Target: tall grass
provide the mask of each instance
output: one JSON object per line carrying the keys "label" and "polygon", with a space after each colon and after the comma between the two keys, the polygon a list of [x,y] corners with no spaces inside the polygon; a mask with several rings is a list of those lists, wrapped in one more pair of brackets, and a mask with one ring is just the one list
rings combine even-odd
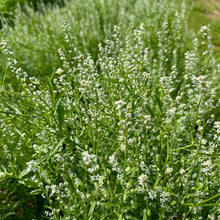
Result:
{"label": "tall grass", "polygon": [[33,75],[49,75],[61,65],[57,51],[60,47],[65,50],[70,50],[69,45],[63,41],[63,32],[61,26],[63,19],[71,26],[70,32],[74,46],[84,53],[89,52],[96,61],[97,57],[97,48],[99,43],[104,43],[105,40],[110,39],[113,33],[113,28],[115,24],[121,28],[121,34],[123,38],[134,29],[138,27],[143,22],[149,27],[149,34],[152,30],[152,35],[148,36],[151,40],[152,44],[156,43],[154,37],[155,33],[159,30],[162,25],[162,20],[168,15],[170,20],[176,11],[170,11],[166,3],[160,1],[153,4],[148,1],[144,2],[140,1],[130,1],[129,4],[125,0],[117,1],[113,0],[107,1],[94,1],[92,2],[75,0],[67,4],[65,8],[61,9],[57,8],[49,11],[45,8],[45,14],[34,13],[33,9],[29,9],[28,19],[22,12],[17,14],[15,26],[13,29],[6,25],[1,33],[2,39],[6,40],[13,48],[16,59],[25,71]]}
{"label": "tall grass", "polygon": [[1,0],[0,3],[0,31],[3,27],[8,26],[14,28],[15,23],[17,18],[16,14],[22,14],[28,16],[28,12],[31,7],[32,11],[40,13],[44,13],[45,12],[45,8],[52,8],[63,7],[65,4],[67,0]]}
{"label": "tall grass", "polygon": [[[1,77],[0,128],[1,160],[0,187],[3,191],[1,211],[2,218],[24,218],[26,212],[31,219],[152,219],[217,219],[219,215],[219,163],[220,125],[214,113],[219,107],[219,102],[216,96],[217,83],[215,78],[220,69],[212,54],[213,48],[211,44],[208,27],[203,26],[198,34],[189,38],[193,42],[189,49],[186,36],[186,14],[184,4],[181,11],[176,12],[171,1],[138,0],[129,4],[125,1],[79,1],[75,0],[65,8],[49,12],[45,16],[33,14],[32,18],[25,23],[23,31],[19,25],[7,36],[8,42],[2,41],[1,48],[8,65]],[[28,41],[30,49],[22,49],[23,59],[16,49],[15,42],[21,42],[28,38],[28,29],[32,26],[27,22],[34,22],[33,18],[41,19],[43,23],[38,23],[31,28],[39,34]],[[41,54],[45,56],[44,60],[39,60]],[[57,52],[50,55],[50,49]],[[15,37],[17,33],[21,38]],[[41,79],[40,74],[45,74]]]}

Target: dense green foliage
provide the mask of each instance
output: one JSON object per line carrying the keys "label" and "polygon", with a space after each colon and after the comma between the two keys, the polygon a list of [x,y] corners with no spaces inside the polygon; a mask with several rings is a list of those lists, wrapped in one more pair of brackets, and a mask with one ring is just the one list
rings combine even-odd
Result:
{"label": "dense green foliage", "polygon": [[99,43],[103,43],[107,39],[111,38],[114,25],[119,25],[122,29],[122,33],[125,35],[127,31],[130,31],[139,25],[146,18],[145,11],[135,8],[135,1],[131,1],[128,5],[127,1],[123,0],[119,2],[113,0],[107,1],[95,1],[88,4],[86,0],[76,0],[67,5],[67,7],[61,9],[54,9],[53,11],[49,11],[45,16],[41,14],[37,14],[30,10],[28,16],[33,19],[28,20],[21,14],[17,15],[15,26],[15,28],[6,27],[2,32],[2,39],[6,39],[13,48],[16,59],[21,65],[24,70],[33,74],[42,75],[49,74],[57,69],[60,64],[59,58],[57,50],[61,48],[68,51],[69,45],[63,41],[63,32],[61,27],[63,19],[67,21],[71,27],[71,36],[73,39],[75,47],[84,52],[89,52],[95,60],[97,56],[97,48]]}
{"label": "dense green foliage", "polygon": [[[192,9],[189,12],[188,20],[187,24],[189,30],[198,31],[200,30],[201,26],[209,24],[210,26],[210,33],[212,38],[212,42],[215,46],[214,55],[218,57],[220,56],[220,37],[219,39],[220,33],[220,24],[219,20],[220,16],[220,4],[218,0],[185,0],[186,4]],[[182,0],[176,0],[177,6],[181,5]]]}
{"label": "dense green foliage", "polygon": [[203,26],[198,33],[190,34],[186,26],[188,10],[183,3],[178,11],[170,0],[135,0],[131,1],[123,0],[96,1],[74,0],[62,8],[44,9],[44,13],[37,13],[29,7],[26,14],[16,13],[15,27],[4,26],[1,32],[1,50],[0,117],[0,205],[0,219],[13,219],[124,219],[217,219],[220,214],[219,171],[220,121],[215,113],[219,111],[219,103],[217,95],[220,66],[213,56],[213,47],[208,26]]}
{"label": "dense green foliage", "polygon": [[21,11],[19,12],[25,13],[27,9],[27,6],[31,7],[36,11],[41,11],[43,5],[51,5],[49,6],[56,5],[63,6],[65,2],[65,0],[1,0],[0,3],[0,29],[4,23],[6,23],[12,26],[13,26],[14,22],[15,16],[16,11]]}
{"label": "dense green foliage", "polygon": [[28,4],[30,6],[34,6],[35,10],[36,8],[37,10],[38,4],[42,4],[42,3],[47,5],[48,4],[53,4],[57,3],[62,5],[65,2],[62,0],[1,0],[0,5],[0,11],[2,14],[3,15],[10,15],[12,16],[14,12],[15,11],[17,6],[25,7],[23,6],[26,4]]}

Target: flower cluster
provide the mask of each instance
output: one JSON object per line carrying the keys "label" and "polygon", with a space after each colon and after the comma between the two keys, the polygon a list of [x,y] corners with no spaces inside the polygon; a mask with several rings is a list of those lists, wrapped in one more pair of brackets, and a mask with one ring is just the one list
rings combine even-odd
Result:
{"label": "flower cluster", "polygon": [[[132,31],[125,36],[120,27],[115,26],[111,39],[99,44],[95,58],[87,51],[83,52],[73,47],[70,26],[67,22],[63,22],[64,40],[70,50],[59,49],[60,67],[56,67],[52,75],[42,82],[37,76],[31,76],[10,60],[19,88],[8,92],[4,91],[5,98],[1,98],[0,109],[7,117],[0,116],[0,135],[4,141],[2,157],[5,169],[0,171],[0,178],[6,181],[9,173],[18,179],[19,184],[25,185],[34,194],[41,196],[45,203],[44,216],[53,219],[162,219],[193,218],[198,219],[202,212],[211,219],[213,213],[220,213],[215,204],[219,203],[219,180],[219,162],[220,124],[214,113],[219,104],[216,100],[216,89],[208,74],[215,68],[211,53],[201,55],[200,46],[207,46],[209,41],[207,26],[201,28],[202,44],[196,37],[194,46],[188,52],[185,44],[184,21],[184,12],[174,13],[163,1],[159,1],[164,7],[158,7],[158,1],[141,1],[136,2],[137,15],[148,14],[146,24],[138,23]],[[1,45],[5,53],[8,53],[7,46],[4,41]]]}

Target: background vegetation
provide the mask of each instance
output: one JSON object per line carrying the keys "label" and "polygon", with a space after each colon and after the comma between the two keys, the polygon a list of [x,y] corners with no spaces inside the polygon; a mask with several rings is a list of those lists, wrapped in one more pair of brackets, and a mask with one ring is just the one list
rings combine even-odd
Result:
{"label": "background vegetation", "polygon": [[219,1],[211,0],[198,0],[194,1],[187,1],[187,4],[192,4],[192,10],[191,10],[189,18],[188,23],[190,29],[198,31],[202,25],[206,25],[209,24],[210,26],[210,30],[213,44],[215,45],[215,53],[218,57],[219,56],[220,50],[219,51],[220,39],[220,25],[219,23],[220,19],[220,15],[219,11],[220,9],[220,5]]}

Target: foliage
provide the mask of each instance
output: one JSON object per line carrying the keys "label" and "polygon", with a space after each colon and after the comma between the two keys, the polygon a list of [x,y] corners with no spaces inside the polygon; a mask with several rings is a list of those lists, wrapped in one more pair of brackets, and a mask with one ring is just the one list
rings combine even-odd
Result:
{"label": "foliage", "polygon": [[[13,42],[20,41],[15,36],[21,26],[16,25],[9,44],[3,40],[1,44],[1,53],[7,63],[1,76],[0,113],[0,137],[1,153],[0,180],[6,195],[2,207],[3,219],[8,217],[23,218],[21,209],[25,201],[32,201],[33,210],[31,218],[66,219],[210,219],[218,218],[220,197],[219,190],[219,167],[220,123],[213,112],[219,109],[219,102],[216,97],[217,81],[216,77],[220,69],[213,56],[213,50],[208,27],[203,26],[198,33],[190,37],[186,35],[186,12],[183,4],[180,12],[175,11],[173,3],[168,0],[143,0],[135,1],[125,7],[127,1],[107,2],[97,1],[89,2],[76,0],[63,9],[57,9],[46,15],[32,18],[43,19],[44,23],[32,28],[40,34],[30,47],[27,51],[22,50],[23,59],[11,50],[16,48]],[[32,59],[38,48],[44,56],[49,49],[48,43],[57,53],[57,58],[50,57],[52,63],[32,60],[37,69],[35,75],[26,62]],[[31,28],[29,22],[20,36],[27,40],[26,31]],[[58,20],[51,20],[54,15],[59,15],[57,19],[63,19],[62,28],[58,29],[59,24]],[[70,19],[70,14],[78,13],[77,20]],[[37,26],[47,30],[44,36],[42,30]],[[53,47],[56,37],[59,43]],[[42,77],[38,76],[42,73],[47,73]],[[188,44],[188,40],[194,43]]]}
{"label": "foliage", "polygon": [[47,5],[56,5],[63,6],[64,4],[64,0],[22,0],[1,0],[0,3],[0,26],[1,28],[4,23],[7,23],[13,26],[15,17],[16,10],[22,12],[23,14],[26,10],[27,5],[32,7],[36,10],[41,11],[42,7],[42,4]]}
{"label": "foliage", "polygon": [[[28,11],[28,18],[21,13],[18,13],[15,22],[15,27],[12,28],[5,26],[1,33],[1,38],[7,41],[13,48],[16,60],[20,63],[22,68],[26,71],[39,76],[50,75],[52,71],[55,71],[60,65],[59,57],[57,51],[60,48],[67,50],[69,49],[69,45],[63,42],[63,34],[61,26],[62,19],[67,21],[71,27],[71,33],[75,47],[84,52],[89,51],[95,60],[97,57],[97,48],[99,43],[102,43],[106,40],[111,37],[114,25],[121,26],[126,34],[126,30],[130,30],[142,22],[141,21],[146,18],[146,16],[143,9],[142,11],[134,6],[135,1],[131,1],[128,5],[126,0],[117,1],[113,0],[107,1],[94,1],[89,3],[85,0],[76,0],[67,4],[65,8],[60,9],[48,10],[44,8],[45,13],[41,14],[35,12],[29,8]],[[149,17],[151,13],[146,11]],[[129,29],[127,24],[129,24]]]}
{"label": "foliage", "polygon": [[[219,13],[220,5],[218,1],[216,0],[204,0],[206,1],[196,0],[192,1],[190,0],[186,0],[187,4],[191,5],[191,9],[189,15],[188,23],[189,29],[199,31],[200,27],[204,25],[210,24],[210,33],[212,37],[212,41],[215,46],[215,50],[214,51],[215,55],[219,57],[220,53],[219,44],[220,46],[220,40],[219,36],[220,34],[219,29],[220,31],[219,18]],[[217,14],[215,13],[218,12]]]}

